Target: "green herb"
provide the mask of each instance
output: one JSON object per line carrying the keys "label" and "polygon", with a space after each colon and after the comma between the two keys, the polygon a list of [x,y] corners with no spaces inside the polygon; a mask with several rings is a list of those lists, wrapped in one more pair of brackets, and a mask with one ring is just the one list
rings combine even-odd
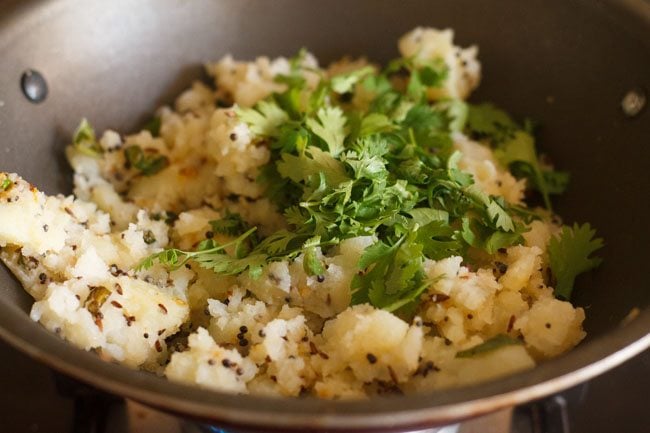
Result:
{"label": "green herb", "polygon": [[[376,241],[362,253],[352,285],[352,304],[367,302],[390,311],[412,311],[422,294],[432,283],[426,276],[423,266],[426,259],[438,260],[454,255],[466,256],[469,249],[479,249],[491,254],[502,248],[522,243],[527,222],[539,217],[527,208],[507,204],[503,198],[490,196],[479,189],[471,175],[457,167],[462,154],[453,150],[452,133],[464,131],[491,144],[504,164],[519,169],[546,196],[562,189],[568,179],[562,173],[545,170],[538,161],[532,138],[527,129],[521,128],[504,112],[490,105],[474,106],[455,99],[428,102],[428,89],[444,86],[448,71],[444,62],[401,59],[391,62],[383,72],[370,67],[328,78],[322,72],[317,87],[309,87],[303,75],[305,51],[292,59],[289,74],[275,78],[286,90],[271,95],[251,108],[237,109],[238,118],[248,125],[255,137],[268,145],[271,153],[270,162],[262,169],[258,182],[266,187],[266,196],[283,209],[287,227],[262,239],[238,214],[226,214],[222,219],[211,222],[213,232],[240,237],[222,246],[213,239],[203,240],[196,251],[166,250],[147,259],[140,267],[147,268],[157,261],[169,267],[177,267],[190,260],[218,273],[232,275],[247,271],[255,278],[269,262],[300,258],[307,275],[319,276],[327,272],[320,256],[345,239],[361,236],[374,236]],[[348,96],[360,88],[373,97],[366,109],[355,108]]]}
{"label": "green herb", "polygon": [[311,276],[324,274],[325,269],[322,263],[318,257],[316,248],[320,245],[320,236],[316,236],[308,240],[307,240],[303,246],[304,253],[303,266],[306,273]]}
{"label": "green herb", "polygon": [[530,188],[538,190],[541,194],[546,208],[552,211],[550,194],[558,194],[565,191],[569,178],[567,173],[552,170],[542,167],[539,161],[532,132],[532,128],[529,121],[523,129],[506,113],[490,104],[482,105],[470,105],[468,110],[467,125],[468,131],[476,137],[488,140],[495,148],[495,155],[502,165],[509,168],[516,177],[528,179]]}
{"label": "green herb", "polygon": [[10,189],[12,187],[13,183],[9,178],[5,178],[5,180],[4,178],[1,184],[0,182],[0,189],[4,191],[6,191]]}
{"label": "green herb", "polygon": [[239,235],[247,231],[251,228],[243,219],[239,213],[232,213],[227,211],[222,219],[210,221],[210,224],[213,230],[217,233],[233,236],[235,235]]}
{"label": "green herb", "polygon": [[562,171],[549,170],[543,169],[542,174],[546,187],[549,194],[560,194],[564,193],[568,185],[570,180],[570,176],[568,172]]}
{"label": "green herb", "polygon": [[181,267],[190,260],[192,260],[204,268],[212,270],[217,273],[225,275],[233,275],[241,273],[248,269],[252,275],[259,276],[266,257],[252,254],[246,257],[240,257],[226,253],[226,249],[230,247],[237,252],[239,246],[251,235],[255,232],[256,228],[252,228],[234,240],[225,244],[221,245],[210,239],[201,243],[198,250],[193,252],[176,249],[168,249],[148,257],[141,262],[136,268],[136,270],[145,270],[150,268],[157,262],[173,270],[177,269]]}
{"label": "green herb", "polygon": [[111,294],[110,290],[103,286],[91,286],[89,293],[84,303],[84,307],[94,316],[99,316],[101,308]]}
{"label": "green herb", "polygon": [[603,259],[596,257],[589,257],[596,251],[603,247],[603,242],[602,238],[594,238],[595,230],[587,223],[582,225],[574,224],[573,227],[564,226],[560,234],[551,238],[548,248],[550,267],[555,279],[555,295],[566,300],[570,299],[574,286],[575,278],[580,274],[588,271],[600,265]]}
{"label": "green herb", "polygon": [[[220,234],[231,236],[238,236],[246,232],[252,228],[249,224],[244,221],[240,214],[227,211],[223,218],[217,220],[209,221],[213,231]],[[256,232],[254,232],[242,242],[238,244],[235,253],[238,257],[242,257],[248,254],[259,242],[259,240]]]}
{"label": "green herb", "polygon": [[103,150],[97,141],[94,130],[87,119],[83,118],[76,130],[73,136],[73,146],[80,152],[86,155],[94,157],[99,157],[103,152]]}
{"label": "green herb", "polygon": [[124,151],[125,157],[129,164],[141,172],[144,176],[151,176],[161,171],[169,165],[169,161],[167,157],[163,155],[153,154],[146,154],[140,146],[132,145],[125,148]]}
{"label": "green herb", "polygon": [[350,92],[353,90],[355,84],[359,82],[363,78],[368,75],[374,72],[373,68],[369,66],[344,74],[341,74],[333,77],[331,81],[331,90],[339,94],[342,94]]}
{"label": "green herb", "polygon": [[326,107],[318,110],[316,118],[307,118],[305,124],[314,134],[322,139],[326,143],[328,152],[334,157],[337,157],[344,149],[343,143],[345,138],[345,133],[344,128],[346,120],[341,109],[337,107]]}
{"label": "green herb", "polygon": [[478,345],[463,351],[459,351],[456,355],[457,358],[469,358],[487,353],[509,345],[520,345],[524,343],[521,340],[507,336],[508,335],[500,334]]}
{"label": "green herb", "polygon": [[158,137],[160,134],[161,123],[161,119],[159,116],[155,116],[148,122],[144,125],[143,129],[149,131],[153,137]]}
{"label": "green herb", "polygon": [[468,105],[467,124],[468,129],[476,136],[483,138],[487,138],[494,144],[500,143],[511,137],[513,132],[519,128],[518,126],[507,113],[491,104],[486,103],[478,105]]}
{"label": "green herb", "polygon": [[262,101],[253,108],[238,108],[236,112],[240,120],[248,124],[253,134],[264,136],[277,136],[279,132],[279,126],[286,122],[289,118],[286,112],[281,109],[278,104],[272,101]]}

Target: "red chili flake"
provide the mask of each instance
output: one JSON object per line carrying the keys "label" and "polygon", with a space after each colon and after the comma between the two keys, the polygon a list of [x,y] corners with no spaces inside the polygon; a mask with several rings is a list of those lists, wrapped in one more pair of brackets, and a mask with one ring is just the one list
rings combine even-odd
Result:
{"label": "red chili flake", "polygon": [[101,319],[102,318],[96,317],[95,316],[94,321],[95,325],[99,328],[99,330],[103,332],[103,323]]}
{"label": "red chili flake", "polygon": [[117,308],[122,308],[122,305],[118,302],[114,300],[112,302],[111,300],[111,305],[112,305]]}
{"label": "red chili flake", "polygon": [[155,344],[155,348],[157,352],[162,352],[162,347],[159,340],[156,340]]}
{"label": "red chili flake", "polygon": [[168,312],[167,308],[164,305],[160,303],[158,304],[159,308],[163,311],[163,313],[167,314]]}
{"label": "red chili flake", "polygon": [[123,293],[122,288],[120,284],[116,284],[116,291],[119,295],[123,295]]}
{"label": "red chili flake", "polygon": [[508,322],[507,331],[508,333],[512,331],[516,319],[515,315],[511,315]]}
{"label": "red chili flake", "polygon": [[325,353],[321,351],[318,352],[320,353],[318,353],[320,357],[326,360],[330,359],[329,358],[329,356]]}
{"label": "red chili flake", "polygon": [[367,353],[366,357],[368,361],[370,364],[374,364],[377,362],[377,358],[374,354],[370,353]]}
{"label": "red chili flake", "polygon": [[136,316],[126,316],[126,315],[124,316],[128,327],[130,327],[132,323],[136,320],[135,317]]}
{"label": "red chili flake", "polygon": [[318,353],[319,352],[314,342],[310,341],[309,343],[310,349],[310,353],[313,355]]}

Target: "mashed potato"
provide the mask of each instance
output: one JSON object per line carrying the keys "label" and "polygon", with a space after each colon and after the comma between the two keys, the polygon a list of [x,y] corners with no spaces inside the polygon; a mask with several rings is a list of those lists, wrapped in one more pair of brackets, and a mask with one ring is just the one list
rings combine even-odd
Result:
{"label": "mashed potato", "polygon": [[[35,300],[30,317],[79,348],[96,351],[108,359],[164,375],[169,379],[223,391],[285,396],[314,395],[325,398],[361,398],[375,394],[425,391],[469,384],[533,367],[536,362],[569,350],[583,338],[584,311],[554,297],[544,278],[548,263],[547,244],[559,227],[548,221],[532,222],[522,244],[501,249],[492,256],[480,258],[481,267],[469,267],[461,256],[425,261],[424,268],[430,280],[415,314],[407,318],[366,304],[351,306],[351,282],[364,249],[374,242],[373,235],[350,238],[325,254],[317,250],[326,270],[317,277],[306,274],[302,255],[265,266],[261,277],[216,275],[192,262],[172,271],[157,264],[147,270],[133,270],[145,257],[171,246],[190,250],[208,236],[227,241],[227,236],[211,233],[210,221],[236,211],[264,236],[287,225],[280,211],[264,195],[264,187],[256,180],[270,157],[270,150],[236,114],[236,106],[248,108],[284,86],[274,78],[292,68],[288,59],[261,57],[250,63],[227,57],[206,67],[218,90],[197,82],[177,98],[174,107],[161,107],[159,135],[146,130],[125,137],[109,129],[98,140],[103,153],[91,156],[70,145],[66,152],[74,171],[74,196],[47,196],[15,174],[0,174],[0,234],[1,258]],[[428,91],[429,99],[466,98],[481,80],[476,46],[464,49],[453,45],[453,31],[417,28],[398,41],[401,54],[418,62],[441,59],[449,70],[444,86]],[[501,167],[490,148],[460,133],[453,134],[453,146],[463,154],[458,167],[472,175],[481,191],[521,205],[526,184]],[[141,176],[126,162],[123,150],[132,145],[166,158],[169,164],[152,176]],[[456,355],[502,333],[521,341],[521,345],[509,345],[470,358]],[[317,87],[320,77],[317,60],[310,53],[301,57],[302,74],[310,87]],[[339,62],[329,71],[356,70],[368,64],[364,60]],[[366,105],[360,88],[351,103]]]}

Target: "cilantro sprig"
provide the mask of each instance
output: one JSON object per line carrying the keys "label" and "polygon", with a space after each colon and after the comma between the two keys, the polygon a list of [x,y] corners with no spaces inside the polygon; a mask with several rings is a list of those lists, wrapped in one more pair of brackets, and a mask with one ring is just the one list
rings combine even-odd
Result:
{"label": "cilantro sprig", "polygon": [[550,267],[555,280],[555,295],[566,300],[570,299],[574,286],[574,281],[579,274],[586,272],[599,266],[603,260],[598,257],[592,257],[593,253],[603,247],[603,238],[595,238],[595,230],[587,223],[582,225],[574,224],[573,227],[564,226],[559,235],[551,238],[548,248]]}
{"label": "cilantro sprig", "polygon": [[[236,253],[241,250],[240,246],[256,231],[255,227],[250,229],[232,241],[222,244],[218,243],[212,239],[208,239],[200,243],[197,251],[186,251],[174,248],[164,250],[146,258],[137,266],[135,270],[145,270],[150,268],[157,262],[173,270],[178,269],[191,260],[197,263],[202,267],[224,275],[236,275],[248,269],[253,274],[258,276],[261,272],[261,268],[266,258],[255,254],[243,256]],[[232,249],[236,254],[229,254],[227,249]]]}

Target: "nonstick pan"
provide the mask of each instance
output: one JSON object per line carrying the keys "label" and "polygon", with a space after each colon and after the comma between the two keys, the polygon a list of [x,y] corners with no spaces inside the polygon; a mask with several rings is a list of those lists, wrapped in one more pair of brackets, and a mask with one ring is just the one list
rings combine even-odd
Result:
{"label": "nonstick pan", "polygon": [[[155,376],[102,361],[97,356],[74,348],[29,319],[31,300],[6,269],[0,267],[0,336],[21,350],[56,369],[108,391],[186,416],[257,431],[323,430],[374,431],[401,431],[448,423],[547,395],[597,375],[650,346],[649,228],[650,214],[650,126],[648,109],[624,114],[620,103],[628,93],[641,102],[650,84],[650,5],[647,1],[559,0],[348,1],[253,0],[114,0],[110,1],[68,0],[60,1],[0,1],[0,170],[17,172],[48,193],[71,192],[70,173],[63,158],[63,148],[81,117],[89,117],[99,131],[107,127],[133,132],[160,103],[166,103],[202,74],[201,64],[230,52],[239,57],[291,55],[304,45],[325,63],[347,53],[384,61],[396,55],[396,38],[416,25],[454,28],[460,44],[478,43],[484,71],[483,83],[473,100],[494,102],[520,117],[529,116],[542,124],[538,145],[563,169],[571,170],[570,190],[556,201],[557,212],[568,221],[591,222],[606,240],[603,266],[579,280],[574,302],[586,308],[588,338],[574,350],[532,370],[480,385],[428,394],[352,402],[305,399],[288,400],[224,394],[177,384]],[[37,94],[41,102],[28,101],[21,89],[21,78],[27,69],[40,73],[47,84],[47,94]]]}

